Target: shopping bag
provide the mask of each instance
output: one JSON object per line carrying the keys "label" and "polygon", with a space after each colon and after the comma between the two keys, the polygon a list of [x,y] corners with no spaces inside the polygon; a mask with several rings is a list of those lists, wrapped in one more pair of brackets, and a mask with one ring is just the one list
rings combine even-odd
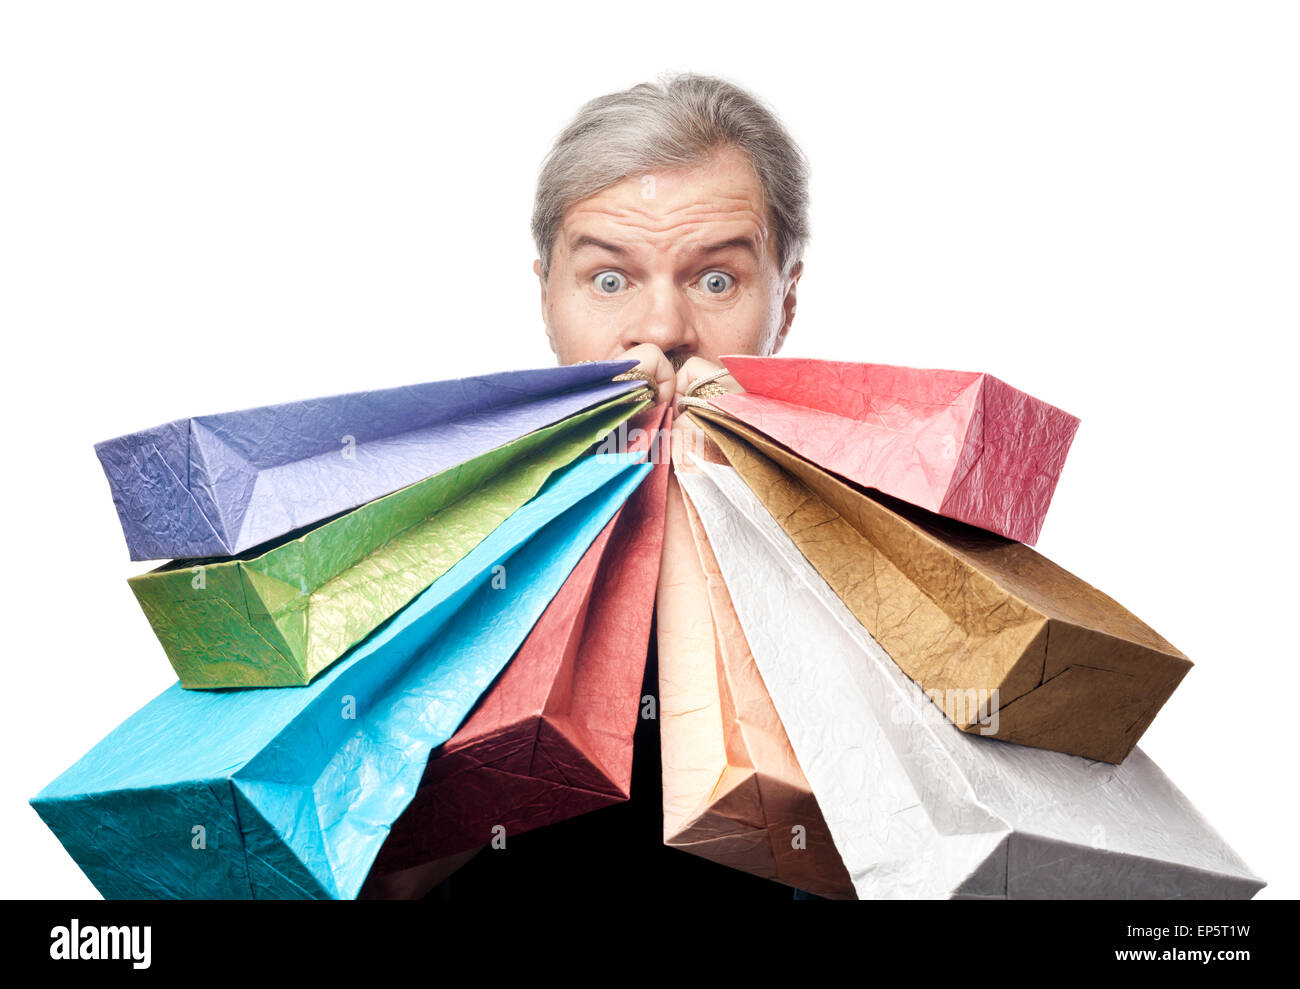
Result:
{"label": "shopping bag", "polygon": [[[757,670],[699,519],[674,480],[670,485],[657,620],[665,844],[718,863],[821,896],[852,899],[852,885]],[[680,425],[674,432],[674,466],[677,477],[695,469],[681,454],[695,444],[678,440],[691,428]]]}
{"label": "shopping bag", "polygon": [[132,560],[230,556],[395,491],[613,397],[644,388],[642,381],[610,381],[611,376],[634,367],[634,361],[624,360],[499,373],[313,399],[180,420],[99,443],[94,447],[104,468]]}
{"label": "shopping bag", "polygon": [[184,687],[203,688],[301,685],[307,683],[444,573],[507,517],[529,500],[549,477],[649,403],[644,390],[610,400],[359,507],[268,549],[260,546],[235,559],[181,560],[128,581]]}
{"label": "shopping bag", "polygon": [[918,506],[1032,545],[1037,540],[1079,419],[987,374],[808,359],[727,355],[721,360],[746,392],[710,397],[707,402],[744,422],[795,453],[844,478]]}
{"label": "shopping bag", "polygon": [[637,720],[663,537],[664,496],[668,475],[667,443],[656,445],[664,422],[672,420],[668,407],[660,404],[629,422],[628,450],[660,451],[651,473],[591,545],[511,661],[453,737],[431,755],[416,795],[396,821],[375,862],[363,895],[408,898],[453,871],[432,864],[465,861],[463,853],[530,830],[628,799],[631,775],[633,735]]}
{"label": "shopping bag", "polygon": [[746,425],[699,407],[692,416],[853,613],[901,668],[964,730],[988,734],[989,708],[997,709],[999,739],[1119,763],[1127,756],[1190,667],[1189,659],[1110,597],[1021,544],[855,488],[778,446]]}
{"label": "shopping bag", "polygon": [[186,691],[176,684],[134,715],[32,800],[34,807],[103,896],[124,898],[185,897],[216,898],[355,897],[390,826],[414,795],[430,751],[447,740],[508,661],[596,536],[651,469],[643,453],[586,456],[550,480],[541,492],[385,625],[309,686],[291,690]]}
{"label": "shopping bag", "polygon": [[952,730],[924,693],[876,643],[790,540],[782,526],[732,468],[699,460],[701,472],[680,477],[705,526],[759,669],[860,898],[1249,898],[1264,885],[1139,748],[1120,766]]}

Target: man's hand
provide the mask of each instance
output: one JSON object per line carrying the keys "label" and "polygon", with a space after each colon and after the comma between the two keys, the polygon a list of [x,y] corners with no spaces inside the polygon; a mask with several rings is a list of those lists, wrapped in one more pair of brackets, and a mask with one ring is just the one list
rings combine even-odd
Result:
{"label": "man's hand", "polygon": [[[644,371],[653,376],[656,382],[657,402],[675,403],[699,379],[723,370],[722,366],[700,357],[690,357],[679,370],[674,370],[672,363],[658,347],[652,344],[640,344],[625,351],[618,359],[636,359],[639,365],[635,370]],[[731,391],[743,390],[729,373],[715,379],[716,383]]]}
{"label": "man's hand", "polygon": [[619,356],[619,360],[634,359],[638,361],[638,366],[632,370],[645,372],[654,377],[656,384],[656,402],[672,403],[674,399],[677,372],[659,347],[652,344],[640,344],[629,349]]}
{"label": "man's hand", "polygon": [[[723,366],[700,357],[690,357],[677,372],[675,386],[675,401],[686,395],[692,385],[701,379],[724,371]],[[730,373],[724,373],[712,379],[711,384],[715,384],[728,391],[743,391],[736,380]]]}

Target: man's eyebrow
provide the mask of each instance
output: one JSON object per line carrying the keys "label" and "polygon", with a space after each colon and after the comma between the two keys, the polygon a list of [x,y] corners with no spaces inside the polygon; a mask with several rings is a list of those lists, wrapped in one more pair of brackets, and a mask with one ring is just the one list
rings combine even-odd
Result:
{"label": "man's eyebrow", "polygon": [[757,258],[761,254],[752,237],[748,236],[738,236],[728,240],[704,246],[698,249],[695,253],[702,254],[711,254],[738,247],[745,249]]}
{"label": "man's eyebrow", "polygon": [[574,253],[583,248],[596,248],[617,255],[627,255],[626,249],[614,244],[604,241],[592,236],[584,234],[572,239],[569,244],[569,250]]}

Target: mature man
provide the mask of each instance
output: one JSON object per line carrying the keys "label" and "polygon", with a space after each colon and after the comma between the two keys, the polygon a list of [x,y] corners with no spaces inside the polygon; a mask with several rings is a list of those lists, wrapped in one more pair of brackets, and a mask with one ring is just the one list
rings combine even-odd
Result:
{"label": "mature man", "polygon": [[643,84],[589,101],[559,137],[542,166],[531,225],[539,256],[535,263],[547,336],[560,364],[630,356],[657,381],[661,401],[671,401],[699,378],[722,370],[717,358],[728,353],[767,355],[778,352],[792,323],[808,228],[807,169],[804,156],[775,117],[744,90],[716,78],[683,74],[660,85]]}
{"label": "mature man", "polygon": [[[710,378],[720,387],[738,387],[717,361],[726,353],[773,354],[780,348],[791,326],[807,231],[807,168],[802,154],[774,116],[746,92],[719,79],[683,74],[660,85],[644,84],[592,100],[560,135],[541,169],[532,223],[546,332],[559,363],[631,357],[667,403]],[[663,846],[658,722],[643,718],[635,736],[631,798],[628,802],[513,837],[506,851],[485,850],[435,891],[435,897],[496,903],[530,892],[549,902],[559,896],[638,899],[791,899],[790,889]],[[658,694],[657,659],[652,631],[643,693]]]}

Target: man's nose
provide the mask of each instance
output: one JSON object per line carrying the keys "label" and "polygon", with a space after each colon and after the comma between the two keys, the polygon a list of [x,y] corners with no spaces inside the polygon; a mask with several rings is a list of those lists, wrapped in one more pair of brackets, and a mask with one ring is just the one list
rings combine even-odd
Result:
{"label": "man's nose", "polygon": [[697,348],[698,338],[689,304],[671,278],[652,280],[643,287],[635,304],[626,314],[627,318],[621,342],[625,349],[641,344],[653,344],[666,354],[675,350],[692,352]]}

